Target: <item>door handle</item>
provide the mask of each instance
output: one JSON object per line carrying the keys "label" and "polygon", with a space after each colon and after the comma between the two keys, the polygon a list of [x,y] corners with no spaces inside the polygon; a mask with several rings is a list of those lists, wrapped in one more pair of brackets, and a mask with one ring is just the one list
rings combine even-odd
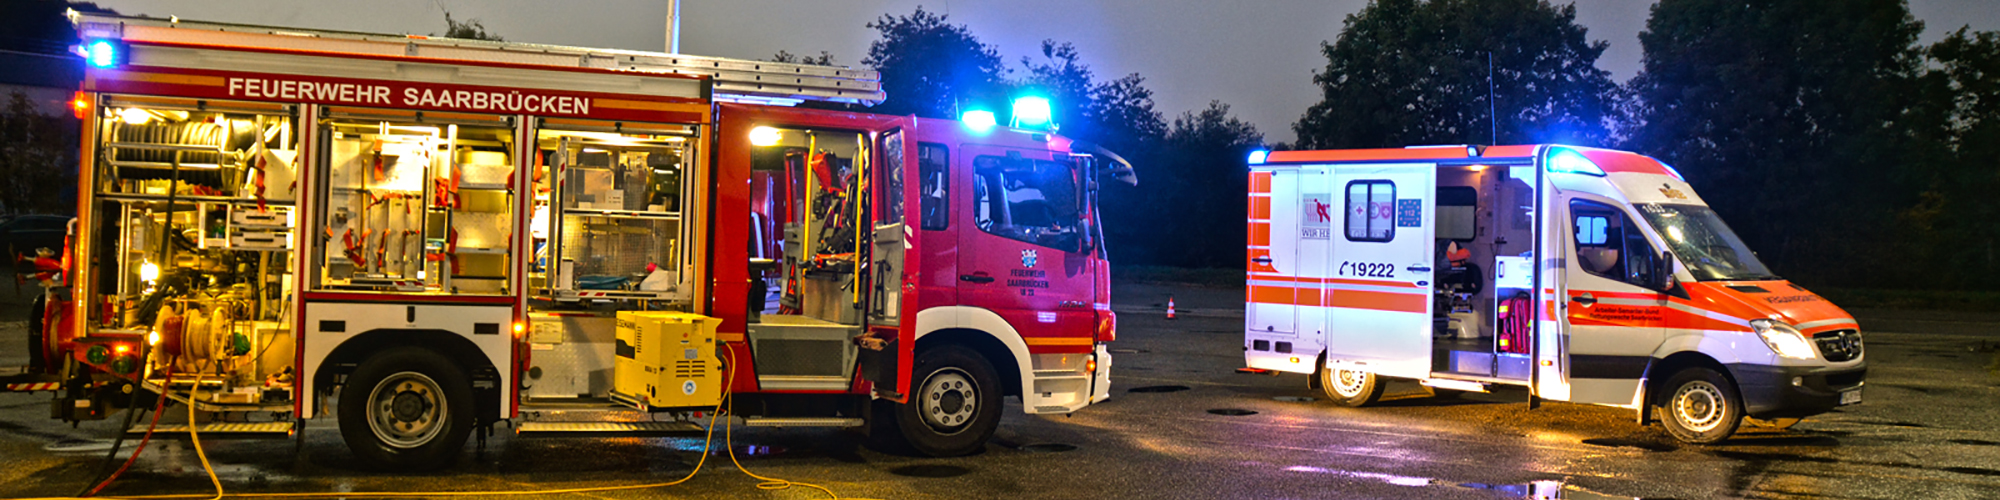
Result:
{"label": "door handle", "polygon": [[1573,301],[1587,306],[1594,305],[1598,300],[1592,295],[1588,293],[1582,294],[1582,295],[1570,298]]}
{"label": "door handle", "polygon": [[1416,265],[1413,265],[1406,267],[1406,270],[1412,272],[1422,272],[1426,273],[1430,272],[1432,268],[1425,266]]}
{"label": "door handle", "polygon": [[1274,261],[1271,257],[1266,256],[1264,257],[1259,257],[1251,259],[1252,262],[1264,264],[1268,264]]}
{"label": "door handle", "polygon": [[973,283],[989,283],[995,281],[995,278],[991,276],[979,275],[972,275],[962,275],[958,278],[962,281]]}

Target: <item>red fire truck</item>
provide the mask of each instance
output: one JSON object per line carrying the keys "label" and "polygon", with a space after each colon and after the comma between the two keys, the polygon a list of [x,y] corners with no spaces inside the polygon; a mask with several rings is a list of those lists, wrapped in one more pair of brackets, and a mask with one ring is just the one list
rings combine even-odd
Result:
{"label": "red fire truck", "polygon": [[980,110],[954,121],[790,107],[801,102],[870,103],[883,99],[873,71],[630,51],[88,15],[75,17],[88,69],[74,105],[84,127],[78,213],[61,278],[36,314],[51,378],[61,381],[54,412],[65,420],[104,419],[135,388],[214,415],[194,430],[241,435],[294,435],[307,418],[332,413],[353,452],[369,462],[404,469],[438,467],[503,420],[522,436],[688,432],[729,393],[726,415],[740,425],[857,427],[931,455],[969,454],[992,436],[1006,396],[1020,397],[1026,414],[1069,413],[1107,398],[1114,324],[1095,196],[1099,178],[1132,180],[1130,166],[1110,152],[1033,126],[1046,110],[1013,113],[1013,128]]}

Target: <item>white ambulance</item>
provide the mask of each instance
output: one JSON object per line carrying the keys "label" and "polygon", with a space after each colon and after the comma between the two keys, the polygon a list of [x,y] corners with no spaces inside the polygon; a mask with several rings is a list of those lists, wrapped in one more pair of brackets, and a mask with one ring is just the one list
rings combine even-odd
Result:
{"label": "white ambulance", "polygon": [[1526,385],[1536,403],[1543,399],[1636,409],[1641,423],[1660,420],[1675,438],[1703,444],[1732,436],[1746,417],[1778,425],[1859,402],[1866,370],[1858,324],[1843,310],[1772,273],[1671,167],[1652,158],[1628,152],[1555,145],[1521,146],[1444,146],[1395,149],[1256,152],[1250,158],[1245,359],[1251,368],[1306,374],[1337,403],[1357,407],[1380,399],[1389,380],[1410,380],[1435,389],[1482,391],[1493,385]]}

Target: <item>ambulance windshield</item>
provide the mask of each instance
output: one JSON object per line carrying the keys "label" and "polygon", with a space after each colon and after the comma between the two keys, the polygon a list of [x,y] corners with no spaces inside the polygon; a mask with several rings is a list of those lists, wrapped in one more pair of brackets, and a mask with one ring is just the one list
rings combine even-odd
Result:
{"label": "ambulance windshield", "polygon": [[1682,205],[1642,204],[1638,206],[1642,214],[1664,239],[1679,261],[1684,264],[1698,281],[1764,280],[1778,279],[1712,210],[1705,206]]}

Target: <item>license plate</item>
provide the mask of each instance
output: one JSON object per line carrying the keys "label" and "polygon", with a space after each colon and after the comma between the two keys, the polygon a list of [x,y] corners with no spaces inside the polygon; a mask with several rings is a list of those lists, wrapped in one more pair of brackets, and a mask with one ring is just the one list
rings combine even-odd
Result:
{"label": "license plate", "polygon": [[1862,391],[1857,389],[1857,390],[1846,391],[1841,393],[1839,403],[1841,405],[1846,405],[1857,404],[1861,402]]}

